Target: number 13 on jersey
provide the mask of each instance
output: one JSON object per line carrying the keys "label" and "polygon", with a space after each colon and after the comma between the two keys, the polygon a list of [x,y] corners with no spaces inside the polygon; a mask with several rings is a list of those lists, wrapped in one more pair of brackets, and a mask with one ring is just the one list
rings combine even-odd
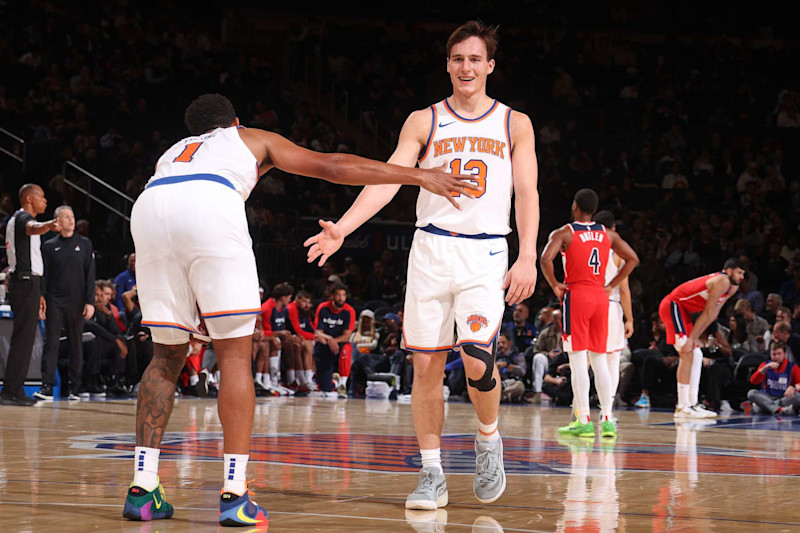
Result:
{"label": "number 13 on jersey", "polygon": [[[471,174],[474,176],[469,180],[479,186],[479,190],[473,192],[474,198],[479,198],[485,194],[486,189],[487,167],[485,162],[479,159],[468,160],[463,167],[463,174]],[[452,174],[462,174],[461,159],[453,159],[450,164],[450,169]],[[461,193],[450,193],[454,197],[460,197]]]}

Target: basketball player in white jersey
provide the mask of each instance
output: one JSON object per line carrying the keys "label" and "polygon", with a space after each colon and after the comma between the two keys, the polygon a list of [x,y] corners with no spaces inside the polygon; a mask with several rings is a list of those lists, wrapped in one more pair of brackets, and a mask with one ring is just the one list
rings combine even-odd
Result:
{"label": "basketball player in white jersey", "polygon": [[[423,463],[418,487],[406,500],[406,508],[427,510],[445,506],[449,500],[439,452],[444,416],[442,386],[446,355],[454,345],[460,349],[467,377],[469,395],[479,420],[475,445],[477,465],[473,488],[479,502],[492,503],[504,492],[506,482],[502,459],[502,444],[497,428],[501,385],[494,358],[495,342],[504,310],[503,291],[507,288],[505,301],[515,305],[532,295],[536,280],[536,247],[539,213],[534,133],[530,119],[486,95],[486,80],[495,67],[496,30],[473,20],[454,30],[447,42],[447,67],[454,94],[426,109],[413,112],[406,121],[390,163],[431,168],[446,163],[453,173],[468,173],[480,188],[473,198],[463,198],[461,212],[424,191],[418,196],[416,231],[410,253],[403,330],[404,348],[413,352],[414,384],[412,391],[412,412]],[[324,231],[307,240],[309,262],[319,258],[321,266],[342,244],[345,237],[377,213],[394,197],[399,186],[367,186],[339,222],[319,221]],[[516,194],[516,217],[521,253],[509,271],[505,235],[510,232],[509,221],[512,191]]]}
{"label": "basketball player in white jersey", "polygon": [[[633,316],[630,290],[628,277],[625,277],[612,291],[609,296],[609,316],[607,357],[610,380],[608,386],[611,396],[600,406],[609,412],[602,412],[600,416],[607,415],[609,419],[613,419],[612,410],[620,379],[620,355],[626,344],[626,339],[630,338],[634,332]],[[625,263],[619,255],[614,253],[612,248],[605,273],[605,282],[607,286],[614,278]],[[612,231],[616,231],[616,221],[612,212],[605,210],[595,214],[593,219]],[[603,383],[597,390],[604,388]],[[596,382],[599,376],[595,375]]]}
{"label": "basketball player in white jersey", "polygon": [[232,103],[220,95],[203,95],[188,106],[184,119],[192,136],[180,141],[165,152],[157,162],[155,172],[132,209],[131,230],[136,249],[138,294],[143,316],[142,324],[151,328],[155,355],[142,377],[138,398],[134,480],[129,490],[122,516],[135,520],[170,519],[174,508],[166,502],[157,474],[159,447],[173,407],[176,378],[185,362],[190,336],[206,333],[213,340],[220,371],[218,407],[224,434],[224,484],[220,501],[219,523],[226,526],[267,525],[267,512],[250,500],[245,481],[254,408],[254,389],[251,368],[252,336],[257,313],[261,313],[257,272],[243,204],[261,176],[275,166],[287,172],[311,176],[343,184],[398,183],[415,184],[451,199],[450,193],[470,194],[464,178],[435,170],[410,169],[343,154],[325,154],[303,149],[277,134],[261,130],[240,128]]}

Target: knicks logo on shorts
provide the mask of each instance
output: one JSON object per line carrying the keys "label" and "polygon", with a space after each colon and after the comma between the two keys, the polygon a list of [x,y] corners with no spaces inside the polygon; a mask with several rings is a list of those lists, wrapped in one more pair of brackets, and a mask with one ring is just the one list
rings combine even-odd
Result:
{"label": "knicks logo on shorts", "polygon": [[482,315],[477,314],[469,315],[466,321],[470,328],[471,332],[477,332],[483,328],[488,327],[488,322],[487,318]]}

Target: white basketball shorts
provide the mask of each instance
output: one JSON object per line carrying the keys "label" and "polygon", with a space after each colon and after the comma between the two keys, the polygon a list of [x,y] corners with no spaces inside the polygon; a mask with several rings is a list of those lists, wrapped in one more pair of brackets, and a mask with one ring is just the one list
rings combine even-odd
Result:
{"label": "white basketball shorts", "polygon": [[436,352],[450,350],[454,345],[471,344],[490,348],[499,330],[505,306],[502,286],[508,268],[508,246],[505,238],[477,239],[432,234],[422,230],[416,230],[409,257],[408,275],[404,310],[403,337],[405,349],[417,352]]}
{"label": "white basketball shorts", "polygon": [[199,325],[198,306],[211,339],[226,339],[247,336],[253,333],[257,314],[261,312],[257,271],[242,198],[231,186],[199,178],[186,181],[172,182],[170,177],[152,182],[136,201],[131,214],[131,232],[135,243],[137,288],[143,317],[142,324],[150,328],[154,342],[172,345],[188,342],[190,333],[197,333]]}
{"label": "white basketball shorts", "polygon": [[622,305],[618,302],[612,300],[609,304],[608,342],[606,353],[610,353],[623,350],[625,346],[625,330],[623,318],[624,315]]}

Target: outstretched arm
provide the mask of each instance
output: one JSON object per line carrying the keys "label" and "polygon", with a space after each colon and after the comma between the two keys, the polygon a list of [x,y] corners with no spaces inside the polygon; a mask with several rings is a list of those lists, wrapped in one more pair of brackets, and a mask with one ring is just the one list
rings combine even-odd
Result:
{"label": "outstretched arm", "polygon": [[[399,184],[384,184],[382,185],[368,185],[364,188],[350,208],[337,223],[326,221],[319,221],[323,231],[305,241],[304,246],[308,246],[308,262],[312,262],[318,258],[320,267],[340,248],[345,238],[380,211],[395,195],[400,188]],[[396,149],[388,163],[404,167],[414,167],[427,139],[425,133],[430,127],[430,115],[423,111],[416,111],[409,116],[401,132]]]}
{"label": "outstretched arm", "polygon": [[535,149],[535,139],[532,125],[528,115],[512,111],[510,128],[512,141],[511,153],[512,157],[512,170],[515,198],[515,210],[519,243],[519,257],[509,271],[504,286],[508,289],[506,300],[511,305],[519,303],[530,297],[536,286],[537,273],[536,262],[539,221],[538,169]]}

